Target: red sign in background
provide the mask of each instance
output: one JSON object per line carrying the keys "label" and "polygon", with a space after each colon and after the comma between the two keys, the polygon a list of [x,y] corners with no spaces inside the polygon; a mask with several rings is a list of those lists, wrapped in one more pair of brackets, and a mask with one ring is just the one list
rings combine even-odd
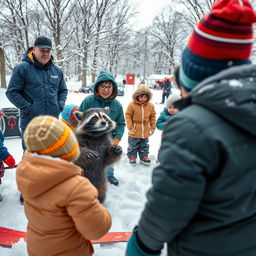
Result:
{"label": "red sign in background", "polygon": [[135,83],[135,74],[126,74],[126,84],[130,85],[134,85]]}

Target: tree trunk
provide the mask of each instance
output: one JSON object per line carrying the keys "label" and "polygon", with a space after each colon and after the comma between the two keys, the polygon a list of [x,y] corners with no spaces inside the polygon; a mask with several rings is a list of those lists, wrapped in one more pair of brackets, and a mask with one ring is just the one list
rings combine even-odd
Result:
{"label": "tree trunk", "polygon": [[0,88],[7,88],[6,79],[6,73],[5,60],[4,51],[2,47],[0,45],[0,72],[1,80],[1,84]]}
{"label": "tree trunk", "polygon": [[92,75],[92,82],[94,83],[96,81],[97,71],[97,58],[99,45],[98,47],[98,40],[97,42],[94,49],[93,63],[92,68],[93,66]]}
{"label": "tree trunk", "polygon": [[84,52],[82,62],[82,85],[86,85],[87,83],[87,67],[88,57],[87,46],[84,47]]}

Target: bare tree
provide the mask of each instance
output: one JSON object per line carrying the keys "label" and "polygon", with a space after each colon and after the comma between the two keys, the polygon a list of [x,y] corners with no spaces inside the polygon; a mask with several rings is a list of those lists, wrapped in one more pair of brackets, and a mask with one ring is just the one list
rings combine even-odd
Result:
{"label": "bare tree", "polygon": [[4,0],[0,15],[1,19],[4,20],[5,26],[6,38],[10,38],[15,50],[16,50],[16,54],[19,60],[29,46],[29,14],[30,16],[29,8],[27,0]]}
{"label": "bare tree", "polygon": [[82,85],[87,85],[87,77],[89,64],[88,63],[88,58],[91,45],[95,36],[95,29],[94,29],[96,21],[96,15],[94,14],[95,2],[94,0],[78,0],[78,4],[76,7],[73,17],[76,25],[76,29],[74,35],[75,40],[77,45],[77,57],[79,61],[78,65],[79,67],[79,76],[82,81]]}
{"label": "bare tree", "polygon": [[[187,23],[189,25],[192,27],[194,26],[196,22],[197,22],[207,13],[208,13],[212,5],[216,0],[176,0],[176,3],[178,3],[180,7],[181,8],[177,8],[177,10],[183,18]],[[180,9],[181,11],[178,10]]]}
{"label": "bare tree", "polygon": [[65,35],[65,42],[62,46],[62,43],[61,38],[63,30],[65,26],[68,26],[68,21],[75,7],[75,3],[74,5],[71,0],[37,0],[43,11],[46,17],[47,21],[47,26],[50,30],[55,43],[57,60],[58,61],[60,66],[63,67],[64,63],[62,53],[63,49],[67,46],[71,38],[72,33],[69,33],[62,36],[64,37]]}
{"label": "bare tree", "polygon": [[5,60],[4,50],[0,41],[0,72],[1,80],[1,84],[0,88],[7,88],[6,79],[6,75]]}
{"label": "bare tree", "polygon": [[105,28],[106,22],[107,21],[106,18],[109,11],[111,11],[111,7],[112,7],[117,4],[121,0],[95,0],[96,4],[96,35],[95,40],[93,53],[92,72],[92,81],[95,82],[97,74],[97,63],[98,53],[100,46],[100,37],[101,33],[104,33],[107,32],[102,30]]}
{"label": "bare tree", "polygon": [[117,75],[118,67],[118,61],[120,57],[124,55],[129,48],[129,40],[131,37],[132,32],[128,25],[130,18],[136,15],[135,6],[131,4],[128,4],[126,0],[121,0],[114,10],[109,14],[109,18],[107,19],[106,28],[106,37],[104,46],[107,46],[102,48],[102,52],[101,57],[107,59],[107,67],[110,71],[114,73],[115,77]]}
{"label": "bare tree", "polygon": [[[170,6],[167,10],[162,11],[161,15],[157,16],[154,20],[150,33],[154,39],[155,43],[154,44],[156,48],[152,49],[156,52],[160,50],[161,60],[162,65],[161,70],[165,73],[173,73],[175,65],[176,55],[180,48],[181,44],[181,32],[180,25],[181,15],[175,11],[173,11]],[[158,69],[159,71],[159,66]]]}

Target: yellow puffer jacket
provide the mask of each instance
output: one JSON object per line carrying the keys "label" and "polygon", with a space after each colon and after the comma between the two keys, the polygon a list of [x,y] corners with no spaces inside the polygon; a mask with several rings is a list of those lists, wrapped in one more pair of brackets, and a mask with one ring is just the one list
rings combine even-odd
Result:
{"label": "yellow puffer jacket", "polygon": [[111,217],[107,210],[101,205],[97,199],[97,190],[87,179],[81,176],[81,168],[67,161],[54,158],[48,158],[26,152],[22,160],[17,168],[16,179],[19,191],[23,194],[25,213],[28,220],[27,235],[27,248],[29,256],[51,256],[55,255],[70,256],[90,256],[94,253],[90,240],[98,239],[108,232],[111,225]]}
{"label": "yellow puffer jacket", "polygon": [[[126,110],[125,115],[127,127],[129,131],[128,134],[130,137],[139,138],[147,138],[152,134],[150,133],[156,129],[156,114],[154,104],[150,101],[152,97],[152,94],[149,88],[145,86],[141,86],[143,87],[140,87],[134,92],[133,97],[133,101],[129,103],[129,104]],[[136,100],[138,96],[144,94],[148,95],[148,100],[146,103],[142,104]]]}

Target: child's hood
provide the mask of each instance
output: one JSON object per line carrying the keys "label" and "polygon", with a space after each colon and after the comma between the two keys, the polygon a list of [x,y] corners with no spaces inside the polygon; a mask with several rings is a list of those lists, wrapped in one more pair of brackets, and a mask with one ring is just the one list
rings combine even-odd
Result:
{"label": "child's hood", "polygon": [[152,93],[148,87],[147,86],[143,86],[141,87],[140,87],[134,92],[132,97],[133,101],[137,102],[137,97],[140,95],[146,95],[148,96],[148,100],[147,102],[151,100],[152,98]]}
{"label": "child's hood", "polygon": [[25,152],[24,156],[17,168],[16,175],[16,180],[18,187],[19,191],[26,197],[35,197],[51,189],[57,185],[70,178],[77,175],[81,175],[81,168],[73,164],[73,163],[62,160],[54,159],[49,159],[38,156],[34,156],[32,153]]}

